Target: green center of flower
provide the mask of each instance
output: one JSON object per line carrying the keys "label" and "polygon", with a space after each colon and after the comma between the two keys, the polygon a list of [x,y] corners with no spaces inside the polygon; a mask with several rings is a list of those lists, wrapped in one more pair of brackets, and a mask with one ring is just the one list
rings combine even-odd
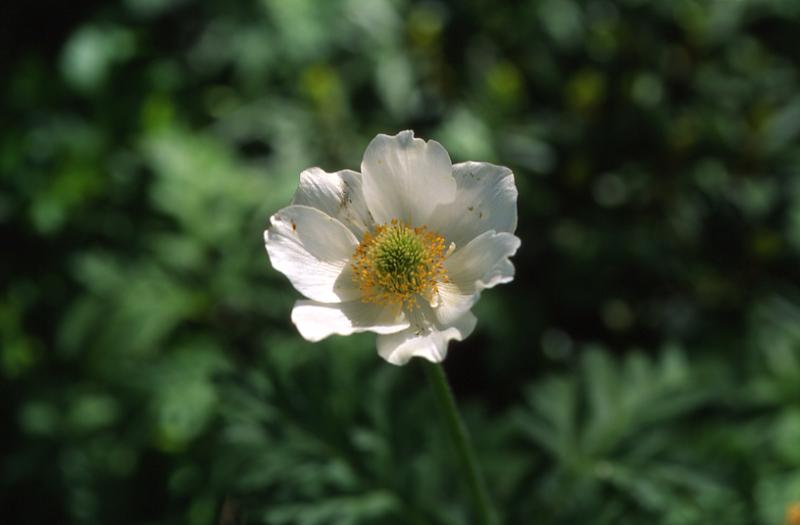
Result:
{"label": "green center of flower", "polygon": [[447,282],[447,276],[443,265],[446,254],[445,239],[424,227],[413,228],[394,220],[387,224],[376,226],[374,233],[367,233],[353,255],[354,280],[362,292],[362,301],[383,304],[401,304],[412,309],[416,304],[417,296],[421,295],[429,299],[438,291],[437,285],[441,282]]}

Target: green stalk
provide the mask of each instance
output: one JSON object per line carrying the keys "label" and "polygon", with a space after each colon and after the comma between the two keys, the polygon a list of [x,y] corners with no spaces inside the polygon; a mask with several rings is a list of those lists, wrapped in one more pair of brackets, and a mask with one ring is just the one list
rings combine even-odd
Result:
{"label": "green stalk", "polygon": [[469,435],[460,415],[444,371],[441,365],[424,360],[425,369],[436,399],[455,446],[478,515],[478,523],[485,525],[496,525],[496,516],[471,443]]}

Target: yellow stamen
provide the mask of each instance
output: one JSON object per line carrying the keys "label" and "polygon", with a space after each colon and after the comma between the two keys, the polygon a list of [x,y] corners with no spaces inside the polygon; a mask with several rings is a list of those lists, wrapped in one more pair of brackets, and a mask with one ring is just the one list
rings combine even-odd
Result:
{"label": "yellow stamen", "polygon": [[444,261],[448,254],[444,238],[440,235],[428,230],[426,226],[413,228],[394,219],[390,223],[376,226],[373,233],[366,233],[362,241],[353,254],[352,268],[354,281],[362,292],[362,301],[380,304],[395,304],[412,310],[416,305],[417,297],[421,295],[430,301],[438,292],[438,283],[448,282]]}
{"label": "yellow stamen", "polygon": [[786,513],[786,525],[800,525],[800,501],[791,503],[787,508]]}

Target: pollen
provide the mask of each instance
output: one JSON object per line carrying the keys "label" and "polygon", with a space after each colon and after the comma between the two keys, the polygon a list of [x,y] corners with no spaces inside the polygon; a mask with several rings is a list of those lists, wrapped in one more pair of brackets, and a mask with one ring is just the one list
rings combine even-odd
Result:
{"label": "pollen", "polygon": [[448,282],[444,261],[449,254],[444,237],[424,227],[412,227],[394,219],[389,223],[377,226],[373,232],[366,233],[362,241],[355,251],[352,258],[353,279],[361,291],[363,302],[382,304],[393,304],[410,309],[415,308],[417,299],[421,296],[430,301],[438,294],[438,284]]}

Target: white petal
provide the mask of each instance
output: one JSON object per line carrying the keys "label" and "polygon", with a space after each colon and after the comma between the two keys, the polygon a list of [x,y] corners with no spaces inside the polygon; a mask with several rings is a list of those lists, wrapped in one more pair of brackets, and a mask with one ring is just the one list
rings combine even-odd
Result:
{"label": "white petal", "polygon": [[302,172],[300,176],[300,182],[293,199],[292,204],[314,207],[339,220],[355,234],[357,238],[361,238],[366,231],[372,227],[373,221],[364,199],[362,188],[362,177],[360,173],[349,170],[344,170],[334,173],[328,173],[319,168],[314,167]]}
{"label": "white petal", "polygon": [[434,310],[438,322],[446,326],[451,324],[465,313],[471,309],[478,300],[480,296],[480,291],[475,291],[471,293],[463,290],[450,281],[449,283],[441,283],[438,285],[439,297],[439,304]]}
{"label": "white petal", "polygon": [[455,251],[444,263],[450,282],[438,284],[439,298],[439,305],[434,311],[439,324],[448,325],[473,307],[478,300],[483,289],[511,281],[514,275],[514,267],[508,258],[514,255],[520,244],[520,240],[510,233],[489,231],[478,236],[461,249]]}
{"label": "white petal", "polygon": [[469,296],[487,288],[513,280],[514,268],[508,258],[515,254],[520,245],[520,239],[510,233],[489,231],[478,236],[461,249],[457,249],[445,262],[445,268],[450,281],[458,290],[461,295]]}
{"label": "white petal", "polygon": [[429,223],[431,215],[436,207],[453,201],[456,194],[456,182],[452,175],[452,163],[446,150],[437,142],[415,139],[412,131],[403,131],[395,136],[379,135],[372,140],[366,150],[362,161],[363,187],[366,202],[376,222],[380,224],[395,219],[417,226]]}
{"label": "white petal", "polygon": [[326,304],[313,301],[300,300],[294,306],[291,317],[301,335],[306,339],[313,342],[321,340],[333,334],[348,335],[359,332],[370,331],[382,334],[387,334],[400,331],[408,327],[409,323],[401,309],[393,306],[386,306],[364,303],[358,300],[334,304]]}
{"label": "white petal", "polygon": [[339,302],[357,298],[360,293],[353,283],[350,265],[350,258],[358,243],[354,235],[339,221],[314,208],[305,206],[293,205],[281,210],[270,218],[271,226],[264,234],[266,248],[274,268],[286,275],[297,290],[308,298],[323,302]]}
{"label": "white petal", "polygon": [[445,358],[449,341],[453,339],[460,341],[467,337],[473,330],[478,320],[470,312],[466,312],[451,326],[444,328],[434,326],[425,331],[413,326],[396,334],[382,335],[377,336],[377,346],[379,354],[391,364],[402,365],[408,362],[413,357],[421,357],[433,362],[440,362]]}
{"label": "white petal", "polygon": [[518,194],[513,174],[508,168],[480,162],[466,162],[453,165],[453,175],[457,183],[456,199],[452,202],[437,208],[429,224],[449,241],[455,243],[457,247],[461,247],[480,234],[490,230],[513,233],[517,224],[517,198]]}

